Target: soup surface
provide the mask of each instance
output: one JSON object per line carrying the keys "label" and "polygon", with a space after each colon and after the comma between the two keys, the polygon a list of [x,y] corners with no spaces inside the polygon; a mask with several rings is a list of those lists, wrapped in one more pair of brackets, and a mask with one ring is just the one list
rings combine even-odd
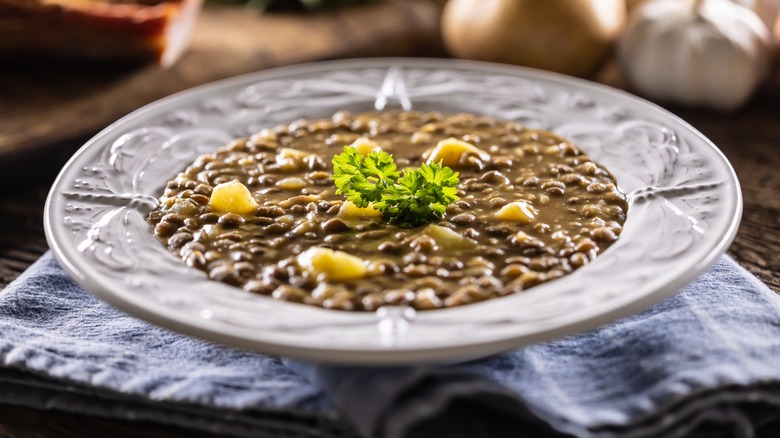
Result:
{"label": "soup surface", "polygon": [[[297,122],[268,129],[200,157],[168,183],[158,208],[148,215],[156,236],[189,266],[202,270],[209,278],[281,300],[309,304],[331,309],[372,311],[384,305],[409,305],[419,310],[458,306],[515,293],[563,276],[588,263],[619,237],[628,207],[611,174],[566,140],[550,132],[527,129],[517,123],[472,115],[392,111],[360,114],[338,112],[330,119]],[[365,153],[379,149],[392,154],[399,170],[418,167],[424,162],[440,162],[459,173],[458,201],[450,204],[441,220],[414,228],[392,225],[373,207],[359,208],[337,193],[332,177],[332,157],[343,152],[346,145]]]}

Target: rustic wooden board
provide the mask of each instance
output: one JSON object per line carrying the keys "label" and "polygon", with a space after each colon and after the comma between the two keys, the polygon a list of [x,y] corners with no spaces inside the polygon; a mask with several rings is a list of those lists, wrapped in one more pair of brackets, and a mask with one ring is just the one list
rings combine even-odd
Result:
{"label": "rustic wooden board", "polygon": [[189,49],[179,62],[167,71],[156,65],[124,66],[68,61],[42,60],[3,61],[0,65],[0,161],[29,152],[36,151],[64,141],[96,132],[122,116],[154,100],[184,89],[223,78],[267,68],[322,59],[369,56],[406,56],[431,53],[438,43],[438,8],[433,2],[416,0],[385,0],[373,4],[318,13],[263,13],[238,6],[205,6],[199,17]]}

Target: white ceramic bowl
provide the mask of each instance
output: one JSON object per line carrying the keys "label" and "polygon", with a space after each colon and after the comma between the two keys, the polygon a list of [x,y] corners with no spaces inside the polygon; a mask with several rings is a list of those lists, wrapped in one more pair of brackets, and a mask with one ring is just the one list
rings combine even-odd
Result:
{"label": "white ceramic bowl", "polygon": [[[67,164],[53,186],[46,205],[45,228],[49,244],[64,268],[87,290],[120,309],[144,319],[181,332],[257,351],[319,361],[383,364],[446,362],[470,359],[581,331],[646,308],[689,283],[726,250],[736,232],[741,212],[740,186],[729,163],[714,145],[688,124],[657,106],[623,92],[586,81],[530,69],[475,62],[408,59],[373,59],[324,62],[264,71],[192,89],[155,102],[119,120],[89,141]],[[376,313],[341,312],[277,301],[207,279],[202,272],[187,267],[154,237],[145,215],[156,206],[165,182],[201,154],[260,129],[300,118],[328,117],[338,110],[362,111],[395,108],[449,112],[464,111],[518,121],[534,128],[549,129],[571,140],[614,174],[631,205],[620,239],[593,262],[569,275],[518,294],[466,306],[416,313],[410,308],[383,307]]]}

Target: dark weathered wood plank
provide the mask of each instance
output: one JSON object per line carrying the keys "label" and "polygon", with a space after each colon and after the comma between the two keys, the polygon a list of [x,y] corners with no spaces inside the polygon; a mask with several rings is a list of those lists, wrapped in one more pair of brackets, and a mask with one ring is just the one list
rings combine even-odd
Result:
{"label": "dark weathered wood plank", "polygon": [[126,437],[163,438],[183,437],[192,438],[226,438],[221,435],[169,426],[165,426],[146,422],[135,422],[104,419],[54,411],[44,411],[12,406],[0,406],[0,438],[70,438],[101,437],[122,438]]}

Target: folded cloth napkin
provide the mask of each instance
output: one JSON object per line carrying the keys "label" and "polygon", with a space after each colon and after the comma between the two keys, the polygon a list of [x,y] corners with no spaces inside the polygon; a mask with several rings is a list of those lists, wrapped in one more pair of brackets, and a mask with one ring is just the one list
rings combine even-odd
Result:
{"label": "folded cloth napkin", "polygon": [[686,436],[702,423],[721,423],[729,435],[751,436],[754,427],[780,416],[780,320],[780,300],[768,288],[725,256],[694,283],[647,311],[581,334],[454,366],[417,368],[362,368],[301,363],[225,347],[164,330],[131,317],[95,299],[73,282],[48,253],[0,294],[0,402],[116,418],[156,421],[236,436],[320,437],[511,436]]}

